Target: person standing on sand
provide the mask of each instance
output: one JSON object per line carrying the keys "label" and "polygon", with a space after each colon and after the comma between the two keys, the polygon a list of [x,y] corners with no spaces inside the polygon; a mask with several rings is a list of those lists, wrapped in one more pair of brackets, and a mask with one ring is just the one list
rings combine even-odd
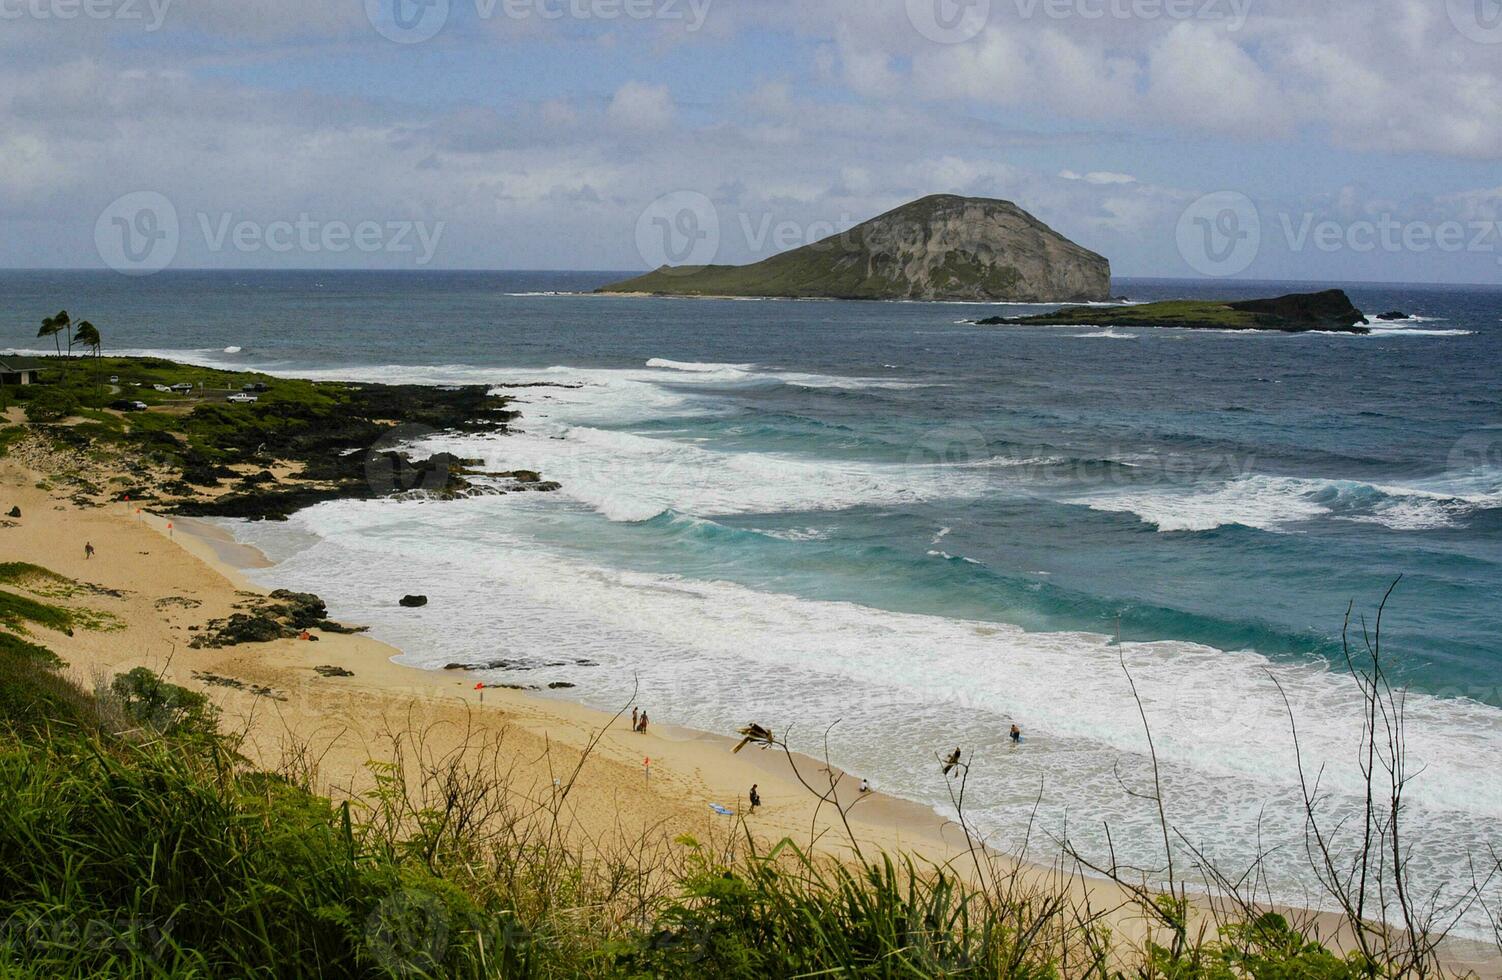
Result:
{"label": "person standing on sand", "polygon": [[635,731],[638,729],[638,709],[633,705],[631,714],[632,720],[632,730]]}
{"label": "person standing on sand", "polygon": [[761,800],[758,791],[757,784],[753,784],[749,792],[749,797],[750,809],[753,813],[761,804]]}
{"label": "person standing on sand", "polygon": [[643,709],[640,716],[638,731],[644,734],[647,732],[649,719],[647,711]]}
{"label": "person standing on sand", "polygon": [[95,555],[95,550],[93,546],[90,542],[86,542],[84,550],[86,560],[90,559]]}

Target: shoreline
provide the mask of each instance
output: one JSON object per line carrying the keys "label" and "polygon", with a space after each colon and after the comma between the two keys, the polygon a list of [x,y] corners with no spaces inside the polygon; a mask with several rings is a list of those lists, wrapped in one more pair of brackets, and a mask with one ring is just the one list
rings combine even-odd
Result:
{"label": "shoreline", "polygon": [[[947,863],[965,878],[977,877],[961,825],[924,803],[873,789],[865,795],[858,792],[859,777],[834,767],[844,777],[834,795],[840,804],[856,804],[848,810],[850,826],[858,843],[892,857],[903,852],[934,863]],[[1074,899],[1083,898],[1104,915],[1114,931],[1135,943],[1155,928],[1131,903],[1131,896],[1108,878],[1081,868],[1063,871],[1064,854],[1056,854],[1053,866],[1027,854],[995,849],[988,838],[978,843],[988,860],[999,862],[1024,881],[1065,887]],[[736,737],[677,725],[652,722],[652,736],[657,746],[705,747],[720,757],[717,762],[749,777],[754,770],[780,790],[811,805],[815,795],[791,774],[793,764],[816,786],[826,763],[802,752],[765,751],[749,746],[736,756],[730,753]],[[612,726],[629,730],[629,723],[619,715],[560,696],[503,688],[486,688],[486,696],[499,695],[512,711],[517,704],[530,706],[544,717],[556,713],[602,729]],[[246,567],[267,568],[276,566],[258,549],[235,539],[223,527],[196,520],[191,534],[205,533],[201,546],[215,553],[209,563],[227,577],[242,577]],[[1352,950],[1349,925],[1336,912],[1276,903],[1266,908],[1294,918],[1301,916],[1322,940]],[[1502,953],[1484,941],[1454,936],[1447,940],[1450,963],[1463,969],[1486,970],[1502,975]],[[787,837],[842,860],[854,860],[857,853],[843,842],[842,828],[829,818],[816,835],[797,821],[783,824]],[[399,671],[440,678],[443,672],[397,662],[404,651],[379,639],[367,639],[392,654],[388,663]],[[1204,885],[1186,884],[1188,897],[1198,904],[1191,918],[1209,922],[1205,907],[1216,902]],[[221,553],[250,557],[254,565],[238,566],[225,563]],[[668,751],[659,757],[669,768],[683,765],[679,753]],[[743,796],[730,805],[739,813],[744,802]],[[226,540],[238,549],[223,549]]]}
{"label": "shoreline", "polygon": [[[735,823],[712,814],[711,802],[741,811],[748,786],[757,782],[767,806],[746,820],[761,840],[791,839],[839,860],[852,857],[831,808],[816,813],[816,799],[793,776],[781,751],[729,753],[729,736],[658,724],[648,736],[631,733],[612,714],[554,696],[495,688],[474,692],[469,679],[395,662],[401,651],[370,636],[317,632],[317,645],[291,639],[214,649],[188,649],[194,624],[226,615],[249,593],[266,593],[244,573],[274,564],[217,524],[191,518],[146,513],[127,503],[81,508],[60,492],[37,486],[42,475],[11,460],[0,460],[0,500],[20,506],[24,517],[3,532],[9,560],[26,560],[122,594],[88,601],[123,620],[120,632],[43,638],[71,663],[71,673],[98,683],[112,673],[146,665],[184,686],[204,692],[222,709],[224,730],[244,734],[246,756],[270,771],[304,765],[318,791],[339,800],[369,789],[368,763],[409,746],[413,732],[429,741],[420,748],[439,758],[467,753],[476,738],[504,738],[523,798],[545,800],[558,773],[568,771],[588,754],[577,794],[570,797],[569,821],[590,841],[671,830],[711,839]],[[924,804],[877,792],[854,807],[851,823],[860,844],[888,854],[908,853],[937,863],[968,859],[963,833]],[[1002,855],[1021,876],[1045,886],[1064,887],[1110,913],[1111,928],[1125,938],[1149,928],[1120,887],[1106,880],[1058,870],[1024,853],[1024,864]],[[1496,965],[1496,952],[1465,940],[1453,940],[1457,962]],[[56,546],[84,539],[96,544],[98,555],[89,561]],[[1326,913],[1308,913],[1330,935],[1338,936],[1340,923]],[[819,761],[794,755],[811,783],[818,778]],[[318,666],[351,672],[348,677],[321,676]],[[842,786],[842,801],[854,796],[854,778]]]}
{"label": "shoreline", "polygon": [[[898,839],[945,848],[960,848],[950,858],[963,851],[963,836],[956,824],[925,804],[873,789],[865,794],[849,791],[858,785],[859,777],[844,773],[836,795],[842,804],[859,799],[856,823],[889,826]],[[265,587],[245,577],[246,570],[275,567],[275,563],[256,547],[240,541],[224,528],[206,519],[172,518],[180,535],[173,540],[230,582],[252,591],[265,591]],[[650,736],[671,743],[709,745],[749,772],[753,767],[767,779],[779,780],[786,789],[808,793],[790,774],[787,757],[779,749],[766,750],[750,747],[732,756],[730,750],[738,740],[732,736],[666,723],[652,722]],[[486,687],[485,694],[491,704],[507,704],[518,701],[533,705],[542,713],[557,711],[577,717],[598,728],[629,726],[619,715],[561,696],[501,687]],[[445,672],[405,664],[396,659],[405,653],[402,649],[368,635],[365,641],[389,654],[388,664],[423,678],[430,684],[448,679],[463,690],[468,686],[467,678],[445,678]],[[811,783],[824,767],[824,762],[797,751],[789,754]],[[166,519],[157,517],[157,531],[164,534]],[[1036,864],[1031,866],[1039,872],[1051,870]]]}

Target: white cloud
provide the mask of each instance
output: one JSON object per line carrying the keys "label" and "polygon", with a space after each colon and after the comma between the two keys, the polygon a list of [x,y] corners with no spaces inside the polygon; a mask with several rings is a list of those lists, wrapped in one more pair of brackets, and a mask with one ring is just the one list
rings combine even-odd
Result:
{"label": "white cloud", "polygon": [[607,117],[610,123],[618,129],[628,133],[648,133],[666,129],[672,124],[674,116],[674,105],[669,89],[664,85],[654,85],[633,81],[623,85],[616,91],[607,110]]}

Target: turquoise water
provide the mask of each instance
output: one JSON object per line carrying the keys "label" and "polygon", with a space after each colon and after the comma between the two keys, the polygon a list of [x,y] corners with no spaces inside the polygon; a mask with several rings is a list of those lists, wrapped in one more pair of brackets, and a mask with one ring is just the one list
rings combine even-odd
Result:
{"label": "turquoise water", "polygon": [[[1044,829],[1058,834],[1067,808],[1087,845],[1107,820],[1120,847],[1152,853],[1151,813],[1122,793],[1114,773],[1141,776],[1145,741],[1121,671],[1123,656],[1145,695],[1181,831],[1231,861],[1244,860],[1259,817],[1270,840],[1300,833],[1284,709],[1270,678],[1284,684],[1340,807],[1358,791],[1348,749],[1360,729],[1350,684],[1334,671],[1347,604],[1367,614],[1399,575],[1384,634],[1396,675],[1411,687],[1412,752],[1428,767],[1415,787],[1415,818],[1438,849],[1423,871],[1444,881],[1465,849],[1491,840],[1502,805],[1502,481],[1502,290],[1364,285],[1346,287],[1361,308],[1418,313],[1369,337],[1074,328],[985,329],[963,322],[991,311],[966,305],[677,301],[553,295],[610,281],[609,273],[326,273],[166,273],[138,281],[81,273],[3,273],[1,346],[34,347],[32,323],[60,305],[99,324],[110,346],[298,375],[519,386],[522,432],[505,439],[424,440],[505,467],[535,467],[565,486],[560,495],[488,497],[453,503],[336,503],[302,513],[286,524],[234,527],[280,561],[266,580],[321,592],[341,617],[370,623],[422,667],[519,652],[537,662],[495,680],[574,683],[580,700],[616,705],[637,683],[655,718],[721,731],[754,719],[816,737],[833,721],[832,754],[882,787],[943,807],[931,754],[959,740],[977,755],[976,814],[1000,835],[1017,832],[1042,786]],[[1132,297],[1269,295],[1310,286],[1123,281],[1114,290]],[[1300,900],[1308,878],[1294,847],[1271,862],[1281,893]],[[394,609],[390,599],[414,590],[434,599],[420,614]],[[1003,744],[1011,721],[1029,732],[1025,753]]]}

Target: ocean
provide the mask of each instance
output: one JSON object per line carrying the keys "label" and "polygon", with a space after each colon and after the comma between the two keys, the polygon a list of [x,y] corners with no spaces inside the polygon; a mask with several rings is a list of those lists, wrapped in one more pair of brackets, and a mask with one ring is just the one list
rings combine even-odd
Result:
{"label": "ocean", "polygon": [[[1341,628],[1351,607],[1356,639],[1396,580],[1383,623],[1383,655],[1406,696],[1414,875],[1422,884],[1454,883],[1502,823],[1502,287],[1340,284],[1362,310],[1412,313],[1366,337],[1080,327],[982,328],[966,322],[995,310],[958,304],[681,300],[574,296],[624,274],[327,272],[166,272],[140,279],[85,272],[0,272],[0,349],[37,350],[36,324],[60,307],[99,326],[109,353],[144,353],[302,377],[507,386],[524,414],[508,438],[412,434],[423,445],[561,481],[561,493],[321,504],[282,523],[227,523],[276,562],[256,575],[266,584],[319,592],[341,620],[368,624],[417,668],[508,659],[492,682],[576,685],[557,694],[612,709],[636,691],[656,721],[724,733],[755,719],[876,785],[945,810],[949,794],[934,757],[960,744],[974,765],[966,797],[968,816],[1008,848],[1033,827],[1033,857],[1050,858],[1063,838],[1100,857],[1108,825],[1119,856],[1151,866],[1162,848],[1152,805],[1126,791],[1149,786],[1147,741],[1126,671],[1139,691],[1162,769],[1169,818],[1186,841],[1233,869],[1265,847],[1268,887],[1280,900],[1321,904],[1307,863],[1289,709],[1332,817],[1358,803],[1359,693],[1343,667]],[[1324,287],[1308,284],[1117,279],[1113,290],[1131,299],[1265,296]],[[395,606],[408,591],[430,595],[425,610]]]}

